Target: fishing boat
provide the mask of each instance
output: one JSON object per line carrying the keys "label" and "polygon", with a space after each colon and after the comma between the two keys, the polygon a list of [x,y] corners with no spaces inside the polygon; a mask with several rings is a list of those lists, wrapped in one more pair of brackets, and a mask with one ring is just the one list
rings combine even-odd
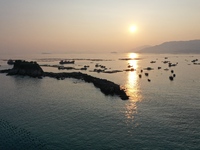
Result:
{"label": "fishing boat", "polygon": [[74,64],[76,62],[74,60],[70,61],[66,60],[62,60],[58,63],[61,64]]}

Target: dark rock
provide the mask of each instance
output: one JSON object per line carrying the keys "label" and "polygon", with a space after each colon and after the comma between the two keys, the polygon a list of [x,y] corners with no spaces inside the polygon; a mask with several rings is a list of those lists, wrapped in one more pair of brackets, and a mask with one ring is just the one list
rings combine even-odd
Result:
{"label": "dark rock", "polygon": [[6,69],[4,70],[0,70],[0,73],[7,73],[11,70],[10,69]]}
{"label": "dark rock", "polygon": [[35,62],[29,62],[20,60],[16,60],[12,69],[9,70],[8,75],[19,75],[35,77],[39,77],[43,76],[43,71],[41,67]]}
{"label": "dark rock", "polygon": [[7,62],[7,64],[12,65],[16,62],[15,61],[11,59],[10,58]]}

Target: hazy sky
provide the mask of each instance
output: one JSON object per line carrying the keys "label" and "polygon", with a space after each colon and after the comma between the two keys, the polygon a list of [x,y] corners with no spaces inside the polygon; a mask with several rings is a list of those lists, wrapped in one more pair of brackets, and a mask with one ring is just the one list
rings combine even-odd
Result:
{"label": "hazy sky", "polygon": [[[147,45],[155,45],[166,41],[179,40],[185,40],[200,39],[200,0],[97,0],[16,0],[0,0],[0,52],[55,52],[92,51],[96,52],[111,51],[128,51],[136,47]],[[137,29],[136,32],[132,33],[128,30],[131,25],[136,25]]]}

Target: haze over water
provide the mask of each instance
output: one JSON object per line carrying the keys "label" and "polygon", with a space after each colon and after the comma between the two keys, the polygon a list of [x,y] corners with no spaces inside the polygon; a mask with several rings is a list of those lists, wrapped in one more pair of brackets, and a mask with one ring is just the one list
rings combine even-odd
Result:
{"label": "haze over water", "polygon": [[81,1],[83,0],[68,1],[60,0],[55,1],[53,0],[33,0],[35,1],[27,0],[5,0],[0,2],[0,23],[0,53],[31,53],[46,52],[57,53],[80,52],[93,52],[97,53],[114,51],[123,52],[129,52],[135,48],[146,45],[157,45],[167,41],[183,41],[187,40],[200,39],[200,23],[199,14],[200,0],[153,0],[149,1],[143,0],[138,1],[130,0],[123,1],[119,0],[103,0],[99,1],[87,0]]}
{"label": "haze over water", "polygon": [[[162,53],[179,52],[180,54],[161,54],[159,45],[154,54],[140,54],[134,53],[142,47],[154,46],[169,41],[184,41],[197,40],[197,46],[200,38],[200,21],[199,16],[200,0],[138,0],[128,0],[124,1],[118,0],[103,0],[99,1],[89,0],[76,0],[72,1],[66,0],[0,0],[0,70],[13,68],[6,63],[8,59],[19,59],[38,62],[46,72],[81,72],[96,77],[106,79],[121,85],[129,96],[129,100],[123,102],[118,96],[106,96],[91,84],[81,80],[71,79],[59,80],[47,77],[40,79],[23,76],[6,76],[6,74],[0,74],[0,149],[6,150],[15,149],[13,150],[48,149],[53,150],[108,149],[115,150],[121,149],[125,150],[134,149],[181,149],[200,150],[200,107],[199,98],[200,80],[199,76],[200,72],[200,54],[190,54],[193,49],[175,44],[179,48],[187,48],[182,55],[180,49],[174,49],[170,42],[164,45]],[[74,67],[74,70],[58,70],[59,61],[64,59],[75,60],[75,64],[63,65],[67,67]],[[99,65],[106,66],[108,73],[93,70],[100,69]],[[199,53],[200,48],[192,43],[195,53]],[[174,66],[169,67],[166,61],[170,61]],[[81,70],[85,65],[90,67],[86,70]],[[170,44],[170,50],[166,49]]]}
{"label": "haze over water", "polygon": [[[98,77],[107,79],[119,84],[126,88],[131,99],[123,101],[116,96],[112,97],[103,94],[91,84],[79,80],[73,79],[58,80],[46,77],[42,79],[37,79],[28,77],[12,76],[7,76],[4,74],[0,74],[1,90],[0,126],[1,130],[0,136],[1,142],[1,149],[95,149],[199,149],[200,137],[199,133],[200,117],[199,112],[200,106],[199,99],[200,95],[198,90],[200,85],[199,74],[199,65],[194,65],[191,61],[195,59],[200,59],[200,55],[172,55],[168,54],[160,55],[151,55],[128,53],[110,54],[106,53],[98,56],[95,54],[82,54],[61,55],[43,54],[30,57],[24,55],[16,58],[28,58],[25,60],[35,60],[40,64],[53,64],[58,65],[59,61],[64,58],[72,58],[76,59],[75,64],[70,66],[78,68],[85,65],[90,65],[89,69],[83,72]],[[96,63],[106,66],[109,70],[122,69],[127,69],[128,65],[132,65],[135,71],[125,71],[112,74],[89,72],[95,68]],[[60,72],[67,71],[51,67],[42,67],[46,71]],[[173,63],[179,63],[176,67],[169,68],[163,61],[168,60]],[[4,56],[1,60],[1,69],[10,68],[3,59],[8,59]],[[168,80],[171,73],[172,69],[176,75],[173,81]],[[98,62],[89,60],[95,58],[99,58],[103,60]],[[133,58],[130,60],[118,60],[122,58]],[[151,67],[155,70],[144,70],[147,67]],[[142,79],[138,76],[141,72],[143,68]],[[148,77],[144,76],[145,71],[149,73]],[[9,58],[15,59],[15,56],[10,55]],[[149,63],[152,61],[156,61],[156,63]],[[163,68],[158,70],[158,66]],[[149,83],[147,79],[152,79]],[[168,67],[168,71],[164,70]]]}

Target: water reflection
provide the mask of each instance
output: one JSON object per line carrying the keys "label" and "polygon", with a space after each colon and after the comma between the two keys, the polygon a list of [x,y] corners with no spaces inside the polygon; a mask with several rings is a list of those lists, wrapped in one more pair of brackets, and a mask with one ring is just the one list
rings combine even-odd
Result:
{"label": "water reflection", "polygon": [[130,97],[130,100],[133,101],[140,101],[141,97],[140,92],[138,81],[138,75],[137,71],[138,67],[138,62],[137,58],[135,61],[134,59],[139,57],[138,54],[134,53],[129,53],[129,56],[127,57],[131,58],[132,58],[132,59],[128,61],[129,65],[133,67],[135,71],[132,71],[128,72],[127,80],[126,85],[127,91]]}
{"label": "water reflection", "polygon": [[137,61],[138,62],[137,58],[136,60],[133,59],[140,57],[135,53],[131,53],[127,56],[132,59],[127,63],[133,67],[135,71],[132,71],[128,72],[126,85],[127,93],[130,97],[130,100],[126,102],[125,109],[124,113],[126,117],[126,122],[127,124],[131,122],[133,122],[135,114],[137,113],[137,102],[141,101],[142,97],[140,90],[140,88],[138,82],[138,75],[137,71],[138,67]]}

